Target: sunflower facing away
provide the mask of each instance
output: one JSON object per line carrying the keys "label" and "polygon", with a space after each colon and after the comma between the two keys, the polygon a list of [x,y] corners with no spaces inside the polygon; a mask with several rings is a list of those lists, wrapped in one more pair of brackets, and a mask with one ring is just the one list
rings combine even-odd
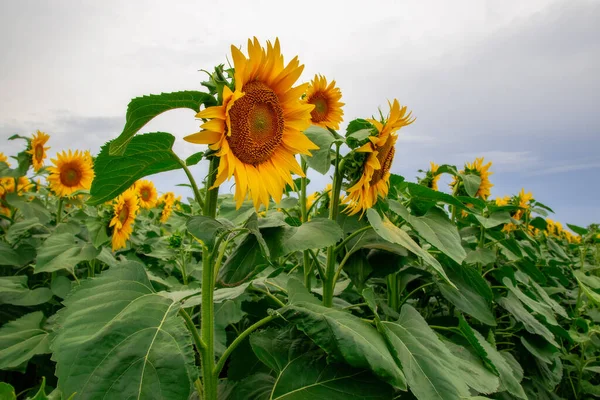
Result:
{"label": "sunflower facing away", "polygon": [[438,182],[441,176],[441,173],[438,173],[439,165],[433,162],[430,162],[430,169],[427,173],[425,179],[428,187],[432,189],[437,191],[439,190],[438,186]]}
{"label": "sunflower facing away", "polygon": [[113,251],[124,248],[133,230],[133,226],[137,212],[139,208],[137,193],[131,188],[126,191],[117,197],[114,204],[114,215],[109,226],[113,227],[112,246]]}
{"label": "sunflower facing away", "polygon": [[523,188],[520,192],[518,196],[518,205],[520,209],[516,211],[514,216],[512,217],[519,220],[520,220],[526,212],[528,212],[530,205],[529,207],[529,203],[533,198],[533,196],[531,192],[525,193]]}
{"label": "sunflower facing away", "polygon": [[141,208],[149,209],[155,206],[157,202],[157,191],[152,181],[146,180],[140,180],[133,184],[138,196]]}
{"label": "sunflower facing away", "polygon": [[388,118],[383,122],[372,119],[367,120],[377,129],[377,136],[370,136],[368,142],[354,151],[368,153],[362,168],[362,175],[356,184],[347,190],[350,203],[346,210],[351,216],[361,211],[365,211],[376,203],[379,194],[383,197],[388,196],[390,171],[395,152],[394,146],[397,139],[397,130],[414,122],[411,111],[407,113],[407,106],[401,107],[397,99],[390,104],[390,112]]}
{"label": "sunflower facing away", "polygon": [[335,130],[339,130],[339,125],[343,119],[343,109],[344,103],[340,102],[342,96],[340,89],[335,86],[336,83],[334,79],[328,86],[325,76],[315,75],[314,79],[310,83],[304,101],[308,104],[314,105],[314,109],[311,112],[311,120],[313,124],[326,128],[330,128]]}
{"label": "sunflower facing away", "polygon": [[34,171],[36,172],[43,167],[43,163],[47,155],[46,152],[51,148],[44,146],[49,139],[51,137],[45,133],[38,130],[33,136],[31,142],[31,149],[26,152],[32,155],[32,163]]}
{"label": "sunflower facing away", "polygon": [[48,179],[49,184],[52,190],[59,196],[69,196],[74,192],[80,190],[89,190],[91,186],[94,176],[93,166],[91,160],[85,157],[83,153],[77,150],[73,153],[70,149],[68,153],[64,151],[57,154],[57,158],[51,160],[54,165],[48,168],[50,172]]}
{"label": "sunflower facing away", "polygon": [[495,202],[497,206],[504,206],[508,205],[511,199],[510,196],[503,196],[505,197],[500,197],[495,199]]}
{"label": "sunflower facing away", "polygon": [[[464,170],[458,171],[462,174],[469,174],[476,175],[480,177],[480,184],[478,189],[474,197],[478,197],[484,200],[487,200],[491,193],[491,189],[494,185],[490,182],[489,178],[493,173],[489,171],[490,166],[491,168],[492,163],[483,164],[484,158],[476,158],[476,160],[472,163],[466,163]],[[454,181],[449,185],[455,188],[459,181],[455,175]]]}
{"label": "sunflower facing away", "polygon": [[176,200],[174,193],[170,192],[167,192],[160,197],[157,201],[158,204],[163,204],[163,209],[161,213],[160,222],[165,224],[172,213],[174,204]]}
{"label": "sunflower facing away", "polygon": [[209,119],[201,127],[202,131],[185,137],[186,141],[199,144],[209,144],[210,149],[217,151],[220,161],[216,181],[213,187],[218,186],[233,175],[236,183],[235,204],[239,208],[249,192],[256,209],[262,204],[268,206],[270,196],[279,204],[287,182],[293,187],[292,173],[305,176],[294,156],[299,153],[309,155],[310,151],[318,148],[302,133],[310,124],[311,115],[314,105],[302,103],[299,98],[306,90],[308,83],[292,87],[304,69],[296,57],[285,66],[278,39],[273,45],[267,41],[267,48],[262,48],[256,38],[248,41],[248,59],[237,47],[231,47],[235,71],[235,92],[225,86],[223,92],[223,105],[206,108],[197,114],[196,118]]}

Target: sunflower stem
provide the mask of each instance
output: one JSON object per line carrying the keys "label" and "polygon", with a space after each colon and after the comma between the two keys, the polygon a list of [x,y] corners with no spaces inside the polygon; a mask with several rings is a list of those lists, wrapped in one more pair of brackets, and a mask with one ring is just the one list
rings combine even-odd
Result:
{"label": "sunflower stem", "polygon": [[[301,158],[301,167],[304,175],[301,179],[300,205],[301,213],[301,222],[303,223],[307,222],[308,218],[306,198],[307,194],[307,178],[306,176],[308,168],[307,164],[304,158]],[[306,287],[310,292],[312,283],[312,270],[308,250],[304,250],[303,253],[304,282]]]}
{"label": "sunflower stem", "polygon": [[217,174],[220,158],[215,156],[210,159],[209,169],[207,179],[206,189],[207,193],[205,201],[205,205],[203,210],[203,214],[210,217],[215,218],[216,216],[216,212],[218,196],[219,188],[218,186],[213,188],[216,180]]}
{"label": "sunflower stem", "polygon": [[[335,244],[327,248],[327,259],[325,272],[325,276],[323,280],[323,305],[330,308],[333,304],[333,297],[335,285],[335,280],[336,271],[335,267],[336,259],[336,247]],[[336,146],[335,166],[333,180],[330,203],[329,218],[333,221],[337,220],[339,209],[339,197],[341,189],[342,177],[340,171],[340,146],[339,142]]]}
{"label": "sunflower stem", "polygon": [[188,179],[192,187],[192,189],[194,193],[195,198],[200,207],[201,212],[204,212],[204,205],[205,207],[204,200],[199,191],[198,187],[194,178],[184,161],[178,158],[178,160]]}
{"label": "sunflower stem", "polygon": [[204,394],[204,400],[217,400],[217,394],[218,377],[215,373],[214,338],[214,271],[211,253],[206,246],[203,246],[202,256],[203,260],[202,283],[201,327],[201,339],[205,347],[201,351],[201,356]]}
{"label": "sunflower stem", "polygon": [[63,198],[61,197],[59,197],[57,209],[57,215],[56,220],[57,226],[61,221],[62,217],[63,203]]}

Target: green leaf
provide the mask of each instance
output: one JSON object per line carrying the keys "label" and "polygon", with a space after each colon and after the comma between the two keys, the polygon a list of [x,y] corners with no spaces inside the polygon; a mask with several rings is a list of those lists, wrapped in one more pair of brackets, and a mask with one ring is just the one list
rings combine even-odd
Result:
{"label": "green leaf", "polygon": [[266,330],[252,335],[250,341],[253,349],[258,358],[275,372],[276,380],[270,392],[270,399],[302,400],[307,399],[329,399],[333,400],[360,399],[390,399],[393,394],[392,388],[374,377],[366,371],[354,369],[342,364],[328,364],[324,358],[314,350],[310,351],[301,339],[290,335],[289,330],[280,331]]}
{"label": "green leaf", "polygon": [[51,215],[45,204],[37,198],[29,201],[26,196],[20,196],[15,193],[10,193],[6,195],[6,201],[12,206],[19,210],[25,219],[30,219],[37,218],[41,224],[46,224],[51,220]]}
{"label": "green leaf", "polygon": [[409,214],[408,210],[400,203],[390,199],[389,204],[391,210],[395,212],[407,221],[417,232],[422,238],[447,255],[460,265],[466,257],[465,251],[461,244],[461,238],[455,225],[451,222],[443,211],[436,207],[429,209],[425,215],[421,217],[417,217]]}
{"label": "green leaf", "polygon": [[498,377],[492,372],[486,368],[480,358],[470,350],[447,340],[443,340],[444,344],[455,357],[455,371],[466,384],[477,392],[487,394],[494,393],[498,388],[500,383]]}
{"label": "green leaf", "polygon": [[502,353],[497,350],[477,331],[472,329],[461,316],[459,324],[459,328],[476,351],[483,359],[487,366],[499,375],[501,386],[500,390],[506,390],[513,395],[523,399],[527,399],[523,388],[520,384],[520,380],[514,375],[513,367],[507,360]]}
{"label": "green leaf", "polygon": [[436,282],[443,296],[453,304],[460,310],[489,326],[496,326],[496,320],[492,312],[491,302],[493,297],[493,294],[486,281],[477,270],[471,267],[462,267],[449,262],[445,264],[445,270],[449,277],[450,281],[454,283],[455,287],[450,286],[444,282]]}
{"label": "green leaf", "polygon": [[28,230],[38,227],[43,226],[37,217],[32,218],[21,221],[15,223],[11,225],[6,233],[6,239],[9,243],[14,245],[20,238],[28,235]]}
{"label": "green leaf", "polygon": [[268,260],[266,259],[256,236],[251,234],[247,234],[238,246],[237,245],[219,270],[217,280],[222,286],[236,286],[252,278],[269,264]]}
{"label": "green leaf", "polygon": [[478,248],[475,250],[469,252],[464,260],[466,264],[475,264],[479,263],[484,266],[494,263],[496,260],[496,256],[495,252],[491,249],[487,248]]}
{"label": "green leaf", "polygon": [[237,323],[241,321],[245,314],[241,309],[241,305],[231,300],[227,300],[223,302],[215,304],[214,309],[214,340],[215,354],[220,357],[227,348],[227,340],[226,329],[229,325]]}
{"label": "green leaf", "polygon": [[497,302],[509,312],[510,312],[515,319],[523,323],[524,327],[528,332],[542,336],[550,343],[556,347],[560,347],[558,343],[555,340],[554,336],[550,330],[540,322],[531,314],[527,311],[521,302],[514,293],[509,292],[507,296],[500,298]]}
{"label": "green leaf", "polygon": [[298,227],[290,226],[282,221],[273,220],[268,226],[274,225],[274,228],[264,228],[264,223],[261,223],[263,219],[259,220],[259,225],[261,228],[261,234],[269,246],[271,258],[276,258],[290,253],[291,252],[322,248],[333,245],[339,241],[343,236],[343,232],[340,226],[334,221],[323,218],[314,218]]}
{"label": "green leaf", "polygon": [[94,247],[99,248],[110,240],[107,231],[107,227],[103,220],[93,218],[86,221],[86,226],[88,230],[91,241]]}
{"label": "green leaf", "polygon": [[185,163],[186,166],[192,166],[198,164],[202,159],[204,155],[204,152],[197,152],[186,158]]}
{"label": "green leaf", "polygon": [[591,383],[588,381],[582,381],[581,383],[581,387],[584,393],[589,394],[595,397],[600,397],[600,385],[595,385]]}
{"label": "green leaf", "polygon": [[43,329],[44,315],[40,310],[23,316],[16,320],[7,323],[0,328],[0,369],[14,369],[29,361],[34,355],[49,353],[50,351],[47,331]]}
{"label": "green leaf", "polygon": [[0,304],[10,304],[20,306],[33,306],[45,303],[52,298],[52,293],[49,288],[41,287],[31,290],[27,286],[28,277],[25,275],[14,276],[0,277]]}
{"label": "green leaf", "polygon": [[67,225],[61,225],[52,233],[40,247],[38,251],[37,261],[33,273],[52,272],[64,269],[72,272],[77,264],[82,261],[87,261],[95,259],[100,253],[101,249],[96,249],[93,245],[82,240],[74,235],[79,232],[79,227],[71,224],[72,228]]}
{"label": "green leaf", "polygon": [[5,400],[16,400],[16,396],[15,389],[9,384],[4,382],[0,382],[0,399]]}
{"label": "green leaf", "polygon": [[395,387],[402,389],[406,389],[406,382],[401,370],[396,364],[383,339],[376,329],[367,323],[349,313],[342,311],[307,302],[302,301],[287,306],[280,311],[285,319],[294,324],[326,352],[339,360],[343,360],[352,367],[368,369]]}
{"label": "green leaf", "polygon": [[98,394],[113,399],[148,398],[187,399],[191,392],[192,383],[197,376],[191,339],[182,319],[178,315],[179,303],[154,292],[142,264],[130,262],[118,268],[112,268],[96,278],[84,281],[64,301],[65,307],[58,312],[58,331],[52,343],[53,359],[57,362],[56,373],[59,388],[64,395],[69,396],[76,392],[79,398],[95,398]]}
{"label": "green leaf", "polygon": [[304,157],[310,167],[323,175],[327,173],[331,166],[331,154],[330,149],[335,139],[331,132],[328,129],[313,125],[304,131],[304,133],[313,143],[320,148],[317,150],[311,150],[312,157]]}
{"label": "green leaf", "polygon": [[420,257],[436,271],[450,286],[455,287],[453,283],[448,278],[444,270],[437,260],[426,251],[419,246],[405,231],[397,227],[386,218],[383,221],[375,209],[367,209],[367,216],[369,221],[377,233],[384,239],[394,243],[399,244],[416,255]]}
{"label": "green leaf", "polygon": [[464,184],[465,189],[467,193],[470,197],[476,197],[476,194],[481,184],[481,179],[478,175],[470,174],[463,174],[459,173],[458,177],[459,176]]}
{"label": "green leaf", "polygon": [[9,244],[3,241],[0,241],[0,265],[13,266],[17,266],[21,265],[21,258],[18,252],[12,248]]}
{"label": "green leaf", "polygon": [[514,286],[511,279],[505,276],[502,280],[503,284],[525,305],[533,312],[538,315],[542,316],[546,322],[552,325],[558,325],[553,311],[551,307],[543,303],[541,303],[523,293],[518,287]]}
{"label": "green leaf", "polygon": [[68,277],[62,276],[56,276],[52,281],[51,286],[51,290],[54,295],[62,299],[66,298],[71,290],[72,286],[72,281],[67,278]]}
{"label": "green leaf", "polygon": [[406,303],[401,309],[399,321],[393,322],[384,322],[378,323],[378,327],[387,340],[394,356],[402,367],[410,390],[419,399],[460,399],[469,395],[468,386],[456,371],[456,359],[421,316],[418,311]]}
{"label": "green leaf", "polygon": [[549,250],[564,260],[568,261],[569,259],[568,255],[565,252],[562,247],[549,237],[546,240],[547,245]]}
{"label": "green leaf", "polygon": [[557,349],[544,340],[540,340],[539,337],[535,337],[535,340],[527,340],[526,336],[521,336],[520,339],[523,345],[530,353],[543,362],[549,364],[553,364],[554,360]]}
{"label": "green leaf", "polygon": [[217,236],[227,231],[227,227],[217,220],[207,216],[194,216],[189,218],[186,225],[189,232],[197,239],[210,249],[212,249],[215,243]]}
{"label": "green leaf", "polygon": [[198,113],[202,104],[208,107],[216,105],[216,101],[214,97],[206,93],[195,91],[180,91],[182,92],[164,93],[157,95],[149,95],[132,99],[128,106],[126,117],[126,123],[120,136],[110,144],[110,155],[124,155],[127,147],[135,134],[147,123],[159,114],[173,109],[184,108],[189,108]]}
{"label": "green leaf", "polygon": [[506,211],[498,211],[493,213],[489,217],[485,217],[475,214],[474,216],[484,228],[489,229],[493,228],[502,224],[511,223],[511,219],[510,214]]}
{"label": "green leaf", "polygon": [[95,175],[90,192],[91,196],[87,203],[91,205],[99,205],[116,197],[127,189],[139,179],[149,175],[181,168],[181,162],[171,149],[175,139],[171,134],[163,132],[155,132],[133,137],[122,155],[109,155],[109,147],[114,141],[104,145],[94,163],[94,169]]}
{"label": "green leaf", "polygon": [[448,194],[431,189],[425,186],[409,182],[407,182],[406,185],[413,199],[419,199],[424,201],[441,202],[458,207],[458,208],[467,210],[467,208],[464,204],[454,197]]}
{"label": "green leaf", "polygon": [[567,226],[574,232],[579,235],[583,236],[587,235],[589,231],[587,229],[576,225],[570,224],[567,223]]}

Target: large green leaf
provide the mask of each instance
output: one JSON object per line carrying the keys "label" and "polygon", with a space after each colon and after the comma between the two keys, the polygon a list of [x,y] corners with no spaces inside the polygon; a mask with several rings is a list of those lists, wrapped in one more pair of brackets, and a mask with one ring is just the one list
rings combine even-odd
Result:
{"label": "large green leaf", "polygon": [[499,299],[498,302],[501,306],[511,313],[515,319],[523,323],[523,325],[528,332],[542,336],[550,343],[556,347],[560,347],[559,345],[555,340],[553,333],[543,324],[535,318],[532,314],[527,311],[517,296],[514,293],[510,292],[507,296]]}
{"label": "large green leaf", "polygon": [[216,105],[216,101],[214,97],[206,93],[195,91],[181,91],[183,92],[163,93],[159,95],[149,95],[132,99],[128,106],[126,117],[126,123],[120,136],[110,144],[110,155],[123,155],[133,136],[148,122],[158,115],[166,111],[179,108],[189,108],[198,113],[202,104],[208,107]]}
{"label": "large green leaf", "polygon": [[[331,220],[323,218],[314,218],[298,227],[290,226],[286,224],[274,227],[264,228],[261,224],[261,233],[269,247],[271,257],[275,258],[289,254],[291,252],[322,248],[335,244],[342,238],[343,232],[340,226],[335,222]],[[272,222],[277,224],[277,221]]]}
{"label": "large green leaf", "polygon": [[79,262],[92,260],[98,256],[101,250],[95,248],[93,244],[84,241],[75,235],[78,234],[81,228],[74,223],[60,225],[45,241],[39,249],[36,264],[34,269],[35,273],[48,272],[52,272],[63,269],[73,271],[75,267]]}
{"label": "large green leaf", "polygon": [[443,211],[436,207],[430,208],[424,216],[418,217],[411,215],[407,209],[400,203],[393,200],[389,200],[390,209],[398,214],[408,222],[417,232],[421,237],[454,260],[460,265],[466,257],[465,251],[461,244],[461,239],[456,226],[451,222]]}
{"label": "large green leaf", "polygon": [[48,338],[48,332],[42,328],[45,317],[41,311],[37,311],[23,316],[16,320],[7,323],[0,328],[0,369],[12,369],[20,366],[30,360],[34,355],[50,353]]}
{"label": "large green leaf", "polygon": [[470,174],[464,174],[460,173],[459,176],[464,184],[465,189],[467,193],[470,197],[475,197],[478,190],[481,184],[481,179],[478,175]]}
{"label": "large green leaf", "polygon": [[13,245],[18,242],[19,239],[24,236],[27,236],[29,230],[34,228],[43,226],[37,217],[33,217],[35,218],[26,219],[15,223],[11,225],[6,233],[6,240]]}
{"label": "large green leaf", "polygon": [[263,252],[256,236],[249,233],[232,252],[219,270],[217,279],[220,284],[224,286],[236,286],[252,278],[269,264]]}
{"label": "large green leaf", "polygon": [[546,322],[552,325],[558,325],[553,311],[551,307],[532,298],[525,294],[519,287],[515,286],[510,278],[504,277],[502,281],[507,288],[525,305],[533,312],[538,315],[542,316]]}
{"label": "large green leaf", "polygon": [[187,229],[195,238],[201,241],[210,249],[214,248],[215,241],[218,235],[225,232],[228,228],[216,219],[206,216],[194,216],[187,220]]}
{"label": "large green leaf", "polygon": [[413,199],[418,199],[426,201],[438,202],[442,202],[451,205],[455,206],[461,209],[468,209],[464,204],[454,197],[448,194],[438,191],[429,188],[425,186],[409,182],[407,182],[406,185]]}
{"label": "large green leaf", "polygon": [[76,392],[79,399],[85,399],[101,397],[116,399],[187,399],[191,391],[192,382],[197,376],[191,339],[182,319],[178,317],[179,303],[154,292],[142,264],[130,262],[116,268],[112,268],[97,278],[85,281],[72,292],[64,302],[66,307],[59,311],[57,323],[59,329],[52,343],[53,358],[57,363],[58,387],[67,397]]}
{"label": "large green leaf", "polygon": [[455,363],[456,367],[454,371],[463,379],[468,386],[480,393],[489,394],[495,392],[499,386],[499,379],[494,373],[487,369],[479,357],[475,353],[464,347],[449,341],[443,340],[445,345],[455,357]]}
{"label": "large green leaf", "polygon": [[21,196],[15,193],[10,193],[6,195],[6,201],[12,206],[19,210],[25,219],[38,218],[41,224],[46,224],[50,221],[51,217],[48,207],[41,201],[37,198],[30,200],[25,196]]}
{"label": "large green leaf", "polygon": [[322,354],[309,348],[302,339],[288,330],[279,331],[267,330],[252,335],[250,340],[253,350],[260,360],[272,369],[276,376],[275,381],[270,392],[270,399],[302,400],[307,399],[329,399],[333,400],[360,399],[390,399],[393,394],[392,388],[374,377],[367,371],[354,369],[342,364],[328,364]]}
{"label": "large green leaf", "polygon": [[94,163],[94,169],[95,175],[90,192],[92,197],[88,200],[88,204],[93,205],[101,204],[114,198],[123,192],[139,179],[157,173],[182,168],[181,161],[171,149],[175,139],[171,134],[163,132],[155,132],[133,137],[122,155],[109,155],[109,144],[104,145]]}
{"label": "large green leaf", "polygon": [[352,367],[368,369],[392,385],[402,389],[406,389],[406,382],[404,376],[389,351],[383,338],[375,328],[369,324],[347,312],[300,300],[295,302],[281,310],[283,317],[302,331],[314,342],[329,354],[339,360],[343,360]]}
{"label": "large green leaf", "polygon": [[438,282],[437,284],[443,296],[452,303],[460,310],[486,324],[490,326],[496,326],[496,320],[492,312],[491,303],[493,294],[486,281],[477,270],[471,267],[456,265],[451,262],[447,262],[444,269],[447,273],[449,278],[454,284],[456,288],[449,285],[444,282]]}
{"label": "large green leaf", "polygon": [[325,128],[313,125],[304,131],[304,133],[313,143],[319,147],[319,150],[311,150],[312,157],[305,157],[306,160],[309,166],[321,174],[326,174],[331,166],[331,153],[330,148],[335,139],[332,133]]}
{"label": "large green leaf", "polygon": [[30,291],[27,285],[28,277],[25,275],[0,277],[0,304],[10,304],[20,306],[33,306],[45,303],[52,298],[52,293],[50,289],[45,287],[39,287]]}
{"label": "large green leaf", "polygon": [[18,252],[14,249],[7,243],[3,241],[0,241],[0,265],[13,266],[17,266],[21,264],[21,257]]}
{"label": "large green leaf", "polygon": [[507,211],[498,211],[493,213],[489,217],[484,217],[479,215],[475,215],[475,217],[484,228],[490,229],[502,224],[509,223],[512,221],[510,215]]}
{"label": "large green leaf", "polygon": [[427,400],[432,399],[459,399],[469,396],[469,388],[456,369],[456,359],[444,344],[431,329],[419,312],[409,305],[405,304],[402,308],[399,320],[395,322],[384,322],[378,323],[378,327],[387,340],[392,353],[401,365],[411,392],[419,399]]}
{"label": "large green leaf", "polygon": [[397,243],[421,258],[435,270],[449,285],[454,287],[454,285],[448,278],[440,263],[430,254],[422,248],[403,230],[397,227],[386,218],[383,220],[375,209],[367,209],[367,216],[369,221],[377,233],[383,238],[393,243]]}
{"label": "large green leaf", "polygon": [[15,400],[17,399],[14,387],[13,387],[9,384],[4,382],[0,382],[0,399],[5,400]]}

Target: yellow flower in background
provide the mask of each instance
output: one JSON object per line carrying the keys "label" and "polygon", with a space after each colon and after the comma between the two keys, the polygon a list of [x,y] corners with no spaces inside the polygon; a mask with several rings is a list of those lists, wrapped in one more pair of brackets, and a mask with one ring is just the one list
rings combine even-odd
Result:
{"label": "yellow flower in background", "polygon": [[6,178],[0,178],[0,195],[3,195],[7,193],[11,193],[15,191],[15,182],[14,178],[8,177]]}
{"label": "yellow flower in background", "polygon": [[130,188],[116,198],[113,209],[114,211],[114,215],[109,226],[113,227],[112,246],[112,250],[115,251],[125,247],[128,239],[133,231],[133,226],[139,206],[136,191]]}
{"label": "yellow flower in background", "polygon": [[505,196],[503,197],[494,199],[497,206],[505,206],[509,204],[511,198],[509,197],[511,196]]}
{"label": "yellow flower in background", "polygon": [[356,184],[347,190],[350,204],[346,209],[350,215],[365,211],[376,203],[379,195],[383,197],[388,196],[390,171],[395,152],[394,146],[397,139],[396,131],[405,126],[409,125],[415,120],[411,117],[412,113],[407,112],[407,106],[401,107],[397,99],[393,103],[389,103],[390,111],[386,121],[382,123],[373,119],[368,120],[378,130],[378,135],[369,137],[369,142],[354,151],[368,153],[362,168],[362,175]]}
{"label": "yellow flower in background", "polygon": [[516,230],[517,228],[517,226],[515,224],[511,223],[506,223],[508,224],[504,224],[502,231],[506,233],[509,233]]}
{"label": "yellow flower in background", "polygon": [[533,198],[533,196],[531,192],[525,193],[523,188],[520,192],[518,196],[518,205],[520,209],[516,211],[515,215],[513,217],[516,219],[520,220],[524,214],[528,211],[530,207],[529,203]]}
{"label": "yellow flower in background", "polygon": [[479,197],[485,200],[488,198],[491,193],[491,188],[493,186],[488,178],[494,173],[489,172],[489,168],[491,167],[492,163],[483,164],[484,158],[476,158],[476,160],[472,163],[467,163],[465,166],[465,173],[474,173],[480,177],[481,181],[480,185],[476,193],[475,197]]}
{"label": "yellow flower in background", "polygon": [[44,161],[47,156],[46,152],[51,148],[49,147],[45,147],[45,145],[49,139],[51,137],[45,133],[38,130],[33,136],[31,142],[31,149],[26,152],[32,155],[32,163],[34,171],[36,172],[42,168]]}
{"label": "yellow flower in background", "polygon": [[9,166],[10,166],[10,164],[8,160],[8,157],[1,152],[0,153],[0,162],[4,162],[5,163]]}
{"label": "yellow flower in background", "polygon": [[438,186],[438,182],[442,174],[438,174],[439,165],[434,163],[435,162],[430,162],[430,171],[431,175],[430,188],[437,191],[439,190]]}
{"label": "yellow flower in background", "polygon": [[235,92],[225,86],[223,92],[223,105],[206,108],[197,114],[196,118],[209,119],[201,127],[202,131],[185,137],[186,141],[199,144],[208,144],[220,159],[216,181],[214,187],[221,185],[225,180],[234,177],[236,185],[235,200],[238,209],[249,193],[257,210],[262,203],[268,208],[270,196],[279,204],[286,185],[294,186],[291,173],[304,176],[302,169],[295,158],[296,154],[310,155],[310,151],[318,148],[302,132],[310,126],[311,115],[314,105],[300,102],[300,96],[306,91],[308,84],[292,87],[304,70],[297,57],[285,66],[278,38],[273,45],[268,42],[265,50],[256,39],[248,41],[248,59],[237,47],[231,47],[235,71]]}
{"label": "yellow flower in background", "polygon": [[319,193],[318,192],[314,192],[306,197],[306,207],[308,211],[318,197],[319,195]]}
{"label": "yellow flower in background", "polygon": [[89,190],[91,186],[94,176],[93,166],[91,160],[86,158],[82,152],[78,151],[73,152],[69,149],[68,153],[64,151],[57,154],[57,158],[51,160],[54,165],[48,168],[50,172],[48,179],[49,184],[51,189],[60,197],[69,196],[74,192],[80,190]]}
{"label": "yellow flower in background", "polygon": [[23,192],[26,192],[34,189],[35,188],[35,184],[28,178],[24,176],[18,178],[17,183],[17,192],[20,196]]}
{"label": "yellow flower in background", "polygon": [[334,79],[328,86],[325,76],[315,75],[308,88],[305,99],[305,103],[314,105],[314,109],[311,112],[311,120],[313,124],[326,128],[330,128],[335,130],[339,130],[339,125],[343,120],[343,109],[344,103],[340,102],[342,96],[340,89],[335,86],[336,83]]}
{"label": "yellow flower in background", "polygon": [[140,206],[145,209],[149,209],[155,206],[157,202],[157,191],[152,181],[146,180],[139,180],[133,185],[136,191],[140,202]]}
{"label": "yellow flower in background", "polygon": [[161,213],[160,222],[162,223],[166,223],[170,216],[173,210],[174,205],[176,200],[174,193],[170,192],[167,192],[160,197],[157,202],[159,204],[163,204],[163,209]]}

